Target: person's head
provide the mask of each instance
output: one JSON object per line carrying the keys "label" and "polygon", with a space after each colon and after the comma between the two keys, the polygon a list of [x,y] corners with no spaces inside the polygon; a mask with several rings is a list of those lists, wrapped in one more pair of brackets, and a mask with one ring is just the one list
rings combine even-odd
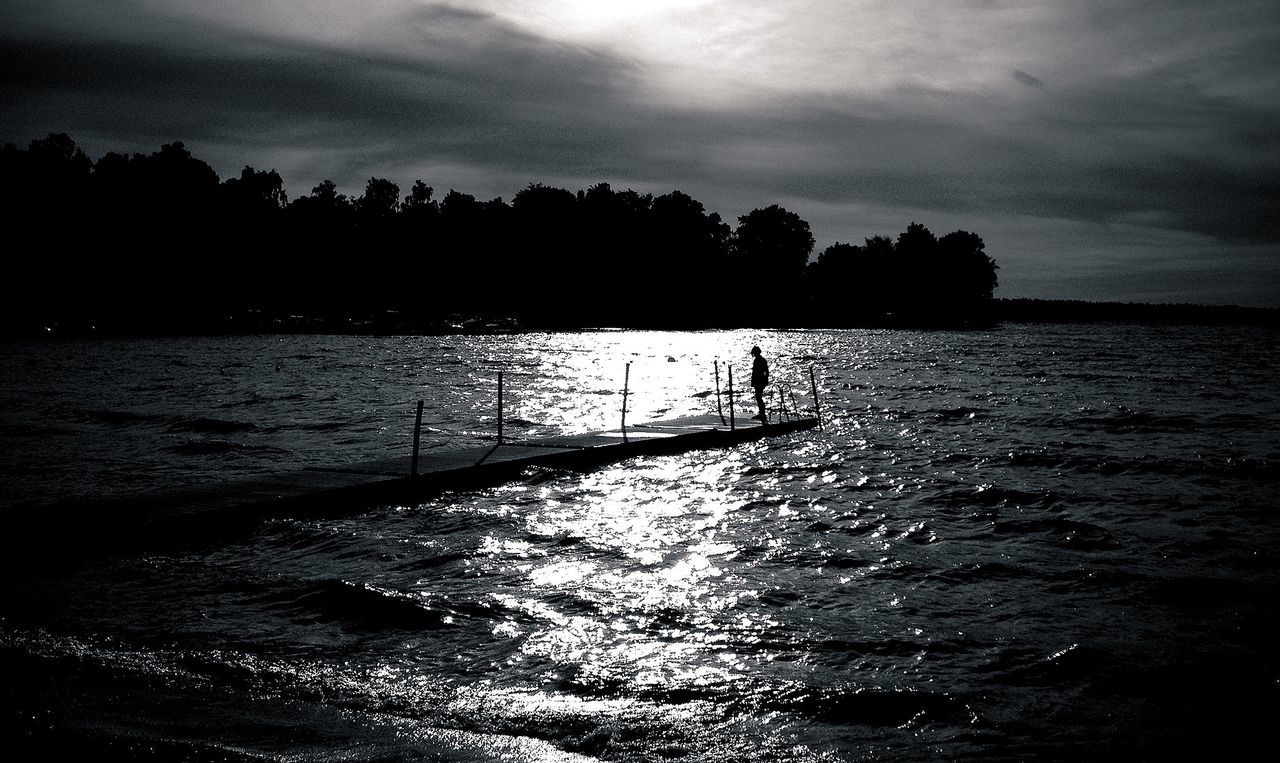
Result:
{"label": "person's head", "polygon": [[755,356],[759,356],[761,353],[761,349],[757,346],[753,346],[751,350],[751,355]]}

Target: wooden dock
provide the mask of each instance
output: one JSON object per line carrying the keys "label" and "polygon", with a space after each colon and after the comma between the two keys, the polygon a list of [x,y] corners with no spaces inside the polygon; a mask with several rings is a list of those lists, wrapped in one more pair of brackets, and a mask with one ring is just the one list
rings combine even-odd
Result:
{"label": "wooden dock", "polygon": [[299,498],[310,501],[320,498],[319,489],[341,501],[354,500],[361,503],[412,500],[437,491],[488,486],[512,479],[531,468],[582,469],[639,456],[728,446],[774,435],[782,435],[811,428],[819,424],[817,418],[799,418],[762,425],[759,421],[737,422],[732,428],[713,415],[658,421],[614,430],[530,439],[507,439],[488,447],[430,450],[419,456],[417,476],[411,475],[411,458],[407,456],[335,468],[307,470],[314,481],[312,489]]}
{"label": "wooden dock", "polygon": [[722,447],[813,428],[819,424],[818,418],[801,416],[765,424],[749,419],[727,424],[714,414],[651,422],[604,431],[530,439],[503,438],[491,446],[429,449],[418,454],[415,475],[412,455],[326,468],[310,468],[260,479],[200,489],[162,493],[92,504],[33,508],[10,520],[9,542],[0,544],[0,554],[27,558],[59,551],[79,553],[108,541],[112,549],[139,544],[149,545],[158,539],[200,541],[233,532],[268,517],[292,514],[339,515],[382,504],[401,504],[422,500],[445,491],[485,488],[518,478],[530,469],[585,469],[634,457]]}
{"label": "wooden dock", "polygon": [[335,505],[347,510],[383,503],[407,503],[449,490],[474,489],[501,484],[533,468],[562,469],[585,469],[638,456],[729,446],[766,437],[809,429],[819,424],[816,418],[800,418],[763,425],[755,419],[726,426],[717,416],[707,415],[651,422],[622,429],[530,439],[505,438],[491,446],[431,449],[420,453],[415,476],[411,455],[340,466],[309,469],[249,483],[240,483],[184,503],[184,513],[228,510],[244,507],[319,510]]}

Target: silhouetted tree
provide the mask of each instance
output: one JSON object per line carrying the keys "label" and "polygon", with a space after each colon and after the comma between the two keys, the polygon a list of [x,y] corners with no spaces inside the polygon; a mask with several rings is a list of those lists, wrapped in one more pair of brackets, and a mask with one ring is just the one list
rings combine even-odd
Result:
{"label": "silhouetted tree", "polygon": [[511,204],[514,213],[515,237],[519,251],[514,274],[524,288],[513,295],[516,309],[522,314],[550,326],[572,325],[575,321],[575,303],[581,298],[582,288],[592,288],[574,277],[586,270],[585,256],[576,195],[567,190],[539,184],[532,184],[516,194]]}
{"label": "silhouetted tree", "polygon": [[995,289],[998,285],[997,266],[993,259],[985,254],[985,242],[976,234],[961,230],[957,230],[942,237],[939,242],[942,277],[951,284],[958,301],[990,300]]}
{"label": "silhouetted tree", "polygon": [[414,184],[409,193],[405,195],[400,208],[401,214],[411,218],[424,220],[432,218],[439,212],[438,204],[432,198],[434,189],[419,179]]}
{"label": "silhouetted tree", "polygon": [[898,238],[894,248],[904,275],[899,281],[908,288],[897,309],[908,319],[932,323],[946,323],[976,317],[983,302],[989,299],[996,284],[994,261],[986,256],[981,238],[964,231],[956,231],[939,240],[923,225],[912,223]]}
{"label": "silhouetted tree", "polygon": [[731,231],[717,213],[708,214],[702,203],[677,190],[653,199],[651,221],[651,263],[645,267],[677,287],[686,289],[689,297],[669,302],[661,326],[675,327],[689,325],[730,325],[738,323],[732,313],[735,307],[727,298],[729,293],[717,286],[731,277],[729,262]]}
{"label": "silhouetted tree", "polygon": [[483,202],[468,194],[451,189],[440,202],[437,232],[432,240],[435,251],[431,261],[428,299],[434,300],[439,314],[468,313],[503,315],[517,312],[517,296],[524,291],[516,276],[517,248],[512,242],[512,209],[499,198]]}
{"label": "silhouetted tree", "polygon": [[[0,311],[14,319],[18,316],[66,315],[77,321],[84,321],[93,310],[88,302],[97,298],[91,284],[106,273],[100,258],[114,256],[99,250],[95,220],[88,216],[93,206],[88,194],[93,163],[67,134],[55,132],[42,139],[32,140],[25,151],[7,143],[0,151],[0,216],[8,239],[0,288]],[[81,257],[92,250],[100,259],[91,265],[95,278],[82,278]]]}
{"label": "silhouetted tree", "polygon": [[[0,213],[13,240],[39,240],[40,256],[10,257],[0,292],[4,321],[18,314],[70,318],[86,324],[105,317],[119,330],[213,326],[230,313],[288,318],[291,313],[323,315],[330,329],[408,330],[454,314],[517,315],[529,325],[544,328],[601,325],[668,327],[797,324],[810,315],[829,323],[878,322],[890,314],[906,320],[946,322],[982,314],[997,285],[996,266],[978,235],[959,230],[939,238],[914,221],[896,240],[874,235],[859,246],[837,242],[808,264],[814,241],[807,221],[775,204],[740,217],[736,231],[680,190],[656,197],[599,183],[577,192],[534,183],[520,191],[509,205],[499,198],[484,202],[453,189],[437,202],[432,187],[418,179],[403,200],[394,181],[370,177],[360,198],[350,199],[329,179],[290,202],[280,174],[247,166],[225,181],[177,141],[149,154],[108,153],[93,163],[67,134],[53,133],[20,149],[9,143],[0,148]],[[658,301],[628,298],[651,287],[673,290],[677,298]],[[266,319],[242,326],[277,327]]]}
{"label": "silhouetted tree", "polygon": [[181,141],[161,146],[161,150],[143,158],[136,155],[131,163],[139,168],[142,188],[146,189],[150,210],[172,216],[172,221],[179,226],[207,219],[215,201],[220,183],[219,177],[210,165],[194,157]]}
{"label": "silhouetted tree", "polygon": [[227,213],[235,215],[251,215],[255,217],[263,217],[277,213],[284,209],[288,201],[282,178],[274,169],[269,171],[258,171],[246,165],[238,178],[230,178],[222,183],[222,193]]}
{"label": "silhouetted tree", "polygon": [[895,246],[895,252],[901,257],[925,259],[935,256],[937,252],[937,238],[924,225],[912,222],[903,233],[899,234]]}
{"label": "silhouetted tree", "polygon": [[[218,266],[207,268],[199,284],[211,300],[205,312],[237,314],[266,299],[278,299],[294,274],[290,272],[290,242],[285,231],[284,211],[288,201],[282,178],[275,170],[259,171],[246,165],[238,177],[228,178],[219,188],[215,230],[210,234],[218,249]],[[272,256],[261,256],[269,251]]]}
{"label": "silhouetted tree", "polygon": [[364,194],[354,203],[362,225],[371,228],[385,224],[394,217],[399,207],[400,190],[397,184],[385,178],[370,178],[367,182]]}
{"label": "silhouetted tree", "polygon": [[583,317],[595,325],[619,325],[625,323],[634,311],[634,306],[618,298],[619,291],[649,267],[646,260],[652,249],[647,241],[652,196],[630,190],[617,192],[607,183],[599,183],[578,194],[576,217],[580,228],[572,245],[578,249],[574,263],[568,266],[576,271],[567,275],[577,278],[582,285],[573,298]]}
{"label": "silhouetted tree", "polygon": [[355,244],[356,211],[354,202],[339,190],[332,180],[326,179],[314,186],[309,194],[295,198],[284,210],[285,227],[293,244],[280,266],[281,277],[275,285],[277,290],[276,307],[291,310],[320,312],[334,322],[344,318],[353,306],[347,304],[349,259]]}
{"label": "silhouetted tree", "polygon": [[796,321],[799,308],[807,301],[800,290],[801,282],[814,242],[808,223],[797,215],[775,204],[763,209],[757,209],[739,218],[739,224],[734,234],[733,249],[741,274],[749,286],[742,298],[751,306],[746,322],[756,325],[776,325],[780,322]]}
{"label": "silhouetted tree", "polygon": [[166,325],[185,326],[221,304],[224,294],[220,277],[227,269],[222,248],[228,230],[219,217],[220,178],[210,165],[192,155],[182,142],[173,142],[150,154],[108,155],[94,167],[91,183],[93,226],[102,240],[125,243],[105,250],[99,256],[86,261],[86,282],[93,284],[86,302],[97,315],[112,315],[119,324],[133,326]]}
{"label": "silhouetted tree", "polygon": [[39,213],[45,210],[62,210],[67,208],[68,202],[81,199],[86,190],[92,169],[92,162],[66,133],[51,133],[46,138],[33,140],[25,151],[18,150],[13,144],[6,144],[0,155],[0,175],[3,179],[2,193],[6,208],[17,207],[25,214]]}
{"label": "silhouetted tree", "polygon": [[947,325],[984,320],[995,284],[995,262],[985,255],[981,237],[960,230],[938,239],[924,226],[913,222],[895,241],[883,236],[868,238],[863,246],[837,243],[827,248],[810,267],[806,278],[816,301],[814,318],[828,325],[864,325],[888,322]]}
{"label": "silhouetted tree", "polygon": [[763,277],[792,279],[805,268],[815,242],[807,222],[794,213],[775,204],[763,209],[757,209],[739,218],[739,224],[735,232],[733,243],[735,254],[743,259],[745,264],[758,268],[758,273]]}
{"label": "silhouetted tree", "polygon": [[12,144],[6,144],[0,154],[0,209],[14,222],[22,222],[30,232],[38,234],[42,245],[54,244],[76,234],[80,226],[66,224],[92,208],[87,199],[93,163],[66,133],[53,133],[42,139],[32,140],[26,150],[19,150]]}
{"label": "silhouetted tree", "polygon": [[441,271],[448,264],[442,260],[439,242],[439,205],[433,198],[434,189],[419,178],[401,202],[397,216],[392,225],[391,247],[406,259],[404,270],[410,275],[410,282],[400,279],[400,297],[407,314],[418,320],[439,320],[446,311],[445,305],[432,295],[424,299],[428,291],[438,291],[441,279],[455,279],[458,274]]}
{"label": "silhouetted tree", "polygon": [[314,187],[309,195],[299,197],[289,204],[287,209],[289,216],[295,219],[295,224],[303,230],[318,225],[327,234],[349,226],[353,221],[355,208],[351,200],[339,191],[333,181],[326,179]]}
{"label": "silhouetted tree", "polygon": [[836,242],[824,250],[809,267],[807,274],[808,290],[814,297],[814,318],[828,325],[866,325],[881,321],[885,313],[891,309],[901,291],[899,284],[902,276],[894,265],[894,241],[882,235],[865,239],[863,246]]}
{"label": "silhouetted tree", "polygon": [[869,312],[867,294],[872,284],[863,266],[863,248],[852,244],[837,242],[824,249],[807,269],[808,287],[816,302],[815,312],[818,319],[833,325],[842,325],[864,320]]}

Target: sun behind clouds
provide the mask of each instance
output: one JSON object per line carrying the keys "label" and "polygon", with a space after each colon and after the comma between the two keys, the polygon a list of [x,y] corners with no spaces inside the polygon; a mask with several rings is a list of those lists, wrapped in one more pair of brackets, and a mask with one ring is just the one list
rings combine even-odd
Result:
{"label": "sun behind clouds", "polygon": [[540,2],[531,2],[527,5],[541,7],[546,15],[566,27],[583,31],[595,31],[621,24],[646,20],[669,13],[708,4],[711,0],[619,0],[611,1],[589,0],[544,0]]}

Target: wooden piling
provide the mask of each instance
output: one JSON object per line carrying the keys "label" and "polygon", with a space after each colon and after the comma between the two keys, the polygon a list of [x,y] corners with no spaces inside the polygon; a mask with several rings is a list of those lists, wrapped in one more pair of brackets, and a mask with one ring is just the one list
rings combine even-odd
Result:
{"label": "wooden piling", "polygon": [[814,405],[815,417],[818,422],[819,429],[824,429],[821,416],[818,393],[814,368],[812,365],[810,371],[812,392],[814,401]]}
{"label": "wooden piling", "polygon": [[419,453],[421,424],[423,408],[424,404],[422,400],[418,400],[416,408],[416,413],[414,431],[412,456],[411,465],[411,476],[415,477],[418,475]]}
{"label": "wooden piling", "polygon": [[734,431],[736,427],[735,425],[734,406],[733,380],[732,373],[732,364],[727,364],[728,372],[728,388],[730,419],[730,430]]}
{"label": "wooden piling", "polygon": [[624,442],[628,441],[626,425],[627,402],[629,390],[629,371],[631,363],[627,362],[625,367],[624,376],[624,386],[622,402],[621,421],[622,434]]}
{"label": "wooden piling", "polygon": [[498,376],[497,411],[497,440],[500,445],[503,439],[503,372],[499,370]]}
{"label": "wooden piling", "polygon": [[721,395],[720,380],[718,368],[718,359],[714,360],[716,398],[717,408],[717,414],[719,417],[722,424],[726,423],[723,411],[721,399]]}

